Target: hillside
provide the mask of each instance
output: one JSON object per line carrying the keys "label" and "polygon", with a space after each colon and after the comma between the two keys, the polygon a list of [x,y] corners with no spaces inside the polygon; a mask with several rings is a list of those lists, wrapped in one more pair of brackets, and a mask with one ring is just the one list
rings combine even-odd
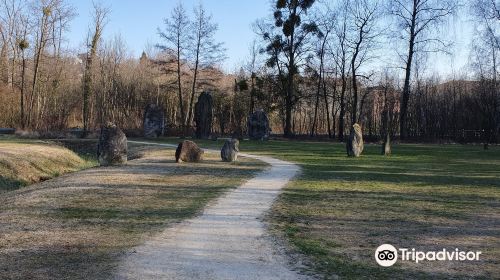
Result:
{"label": "hillside", "polygon": [[26,185],[42,181],[56,177],[62,174],[78,170],[92,165],[92,163],[79,157],[77,154],[63,147],[40,141],[23,142],[17,143],[6,140],[0,140],[0,193],[7,191],[14,190]]}

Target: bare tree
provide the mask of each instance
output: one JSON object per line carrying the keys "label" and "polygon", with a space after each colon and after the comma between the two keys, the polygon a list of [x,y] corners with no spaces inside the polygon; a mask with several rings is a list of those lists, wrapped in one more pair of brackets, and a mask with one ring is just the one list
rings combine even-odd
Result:
{"label": "bare tree", "polygon": [[328,134],[331,139],[332,136],[330,118],[330,112],[328,98],[325,81],[326,71],[325,62],[328,46],[328,42],[331,38],[331,34],[333,33],[336,21],[336,16],[328,6],[323,8],[327,11],[316,11],[315,20],[319,29],[323,36],[318,40],[316,54],[319,64],[317,72],[317,80],[316,97],[314,109],[313,123],[311,128],[310,135],[313,136],[317,131],[318,114],[321,92],[323,95],[325,105],[326,117]]}
{"label": "bare tree", "polygon": [[[472,46],[474,50],[478,50],[481,54],[480,56],[476,57],[477,67],[482,73],[484,75],[488,74],[491,78],[496,80],[498,77],[498,69],[497,57],[500,50],[500,18],[497,17],[499,12],[497,8],[494,0],[475,0],[471,5],[471,12],[475,19],[476,31]],[[489,73],[485,73],[483,66],[489,67]]]}
{"label": "bare tree", "polygon": [[250,53],[250,58],[246,66],[247,69],[250,73],[250,93],[249,91],[250,99],[249,104],[248,113],[251,114],[253,113],[255,109],[256,87],[255,82],[256,82],[258,66],[258,62],[257,61],[259,53],[259,48],[256,40],[253,40],[251,45],[249,49]]}
{"label": "bare tree", "polygon": [[22,21],[26,24],[24,24],[24,29],[23,36],[19,39],[18,44],[18,48],[19,48],[21,52],[22,62],[21,79],[20,100],[20,114],[21,128],[25,130],[25,111],[24,107],[25,93],[25,80],[26,62],[25,51],[29,46],[29,44],[27,38],[27,21]]}
{"label": "bare tree", "polygon": [[[25,1],[9,0],[2,0],[0,4],[0,24],[1,28],[0,33],[3,43],[2,54],[11,64],[5,68],[9,78],[4,77],[10,84],[13,92],[20,91],[20,115],[19,119],[21,127],[30,126],[34,128],[39,128],[39,121],[48,110],[48,100],[56,98],[55,90],[61,79],[61,43],[69,22],[74,16],[73,8],[62,0]],[[32,79],[27,78],[27,74],[32,74]],[[31,91],[26,88],[29,82]],[[22,62],[19,66],[19,57],[21,57]],[[26,57],[33,55],[32,60]],[[51,46],[53,53],[49,54]]]}
{"label": "bare tree", "polygon": [[348,59],[349,61],[348,31],[348,1],[344,0],[338,13],[337,22],[335,29],[336,42],[330,47],[336,67],[340,76],[341,82],[341,86],[339,102],[339,128],[338,137],[339,141],[344,141],[344,136],[346,108],[347,75],[349,71]]}
{"label": "bare tree", "polygon": [[90,107],[89,103],[89,99],[92,94],[92,68],[94,60],[95,60],[99,42],[101,38],[103,30],[105,26],[107,21],[107,17],[110,11],[109,9],[101,5],[102,4],[93,3],[93,25],[88,35],[87,40],[87,45],[88,49],[87,54],[85,65],[85,70],[83,80],[83,136],[85,137],[88,132],[90,116],[89,111]]}
{"label": "bare tree", "polygon": [[160,37],[166,42],[165,46],[161,44],[157,45],[161,50],[167,51],[169,55],[173,55],[176,61],[177,91],[178,95],[179,109],[181,117],[181,122],[182,126],[186,126],[187,121],[186,114],[186,109],[184,105],[184,100],[182,90],[182,72],[181,68],[183,65],[184,57],[188,48],[188,44],[190,25],[190,21],[186,12],[181,2],[173,9],[170,19],[165,19],[164,21],[166,29],[164,31],[158,30]]}
{"label": "bare tree", "polygon": [[[42,67],[45,69],[43,80],[51,82],[40,90],[39,91],[39,100],[40,100],[37,112],[37,120],[42,120],[47,117],[52,118],[50,115],[54,113],[50,111],[50,107],[55,108],[59,108],[59,101],[65,98],[57,92],[61,90],[63,84],[64,66],[62,50],[62,44],[64,40],[64,33],[69,30],[69,25],[71,21],[76,15],[74,7],[62,0],[54,1],[51,5],[51,13],[49,21],[49,28],[47,36],[47,50],[44,50],[43,56],[48,56]],[[39,128],[40,124],[36,122],[35,127]],[[45,129],[49,129],[50,126],[45,126]],[[53,52],[49,56],[49,51]]]}
{"label": "bare tree", "polygon": [[0,23],[0,45],[1,43],[0,52],[0,82],[6,84],[7,84],[9,79],[8,62],[8,42],[7,35],[3,26],[1,22]]}
{"label": "bare tree", "polygon": [[389,12],[397,19],[400,28],[403,32],[403,38],[407,43],[407,54],[403,56],[404,63],[405,77],[402,95],[400,113],[400,135],[403,140],[408,134],[407,127],[407,121],[408,105],[410,94],[410,83],[413,60],[416,52],[443,51],[448,44],[440,38],[435,30],[439,28],[447,18],[455,13],[457,6],[456,0],[395,0],[390,2]]}
{"label": "bare tree", "polygon": [[198,76],[200,67],[210,67],[219,62],[225,59],[225,50],[223,47],[223,43],[216,42],[214,37],[218,29],[218,25],[212,22],[212,16],[210,16],[201,4],[194,10],[195,17],[191,27],[193,33],[191,39],[191,45],[192,47],[191,54],[193,65],[193,77],[191,93],[189,105],[188,118],[187,124],[191,126],[193,119],[194,100],[196,96],[196,91],[198,83]]}
{"label": "bare tree", "polygon": [[12,90],[14,90],[14,85],[16,74],[16,69],[18,54],[17,38],[18,38],[20,31],[20,24],[19,20],[24,7],[23,2],[18,0],[2,0],[0,3],[0,24],[1,30],[0,35],[3,42],[1,51],[2,59],[5,59],[11,63],[7,62],[7,65],[4,69],[6,76],[10,83]]}
{"label": "bare tree", "polygon": [[484,133],[484,137],[485,148],[487,148],[488,143],[495,139],[500,132],[500,95],[498,83],[498,56],[500,52],[500,22],[499,11],[496,1],[492,0],[475,0],[471,5],[470,9],[475,20],[475,26],[476,30],[472,44],[473,65],[476,70],[480,83],[477,90],[478,97],[476,106],[484,116],[482,125]]}
{"label": "bare tree", "polygon": [[352,17],[352,30],[354,31],[355,37],[349,40],[349,43],[352,50],[351,63],[352,92],[353,96],[351,116],[351,128],[353,124],[358,122],[358,116],[357,112],[358,108],[358,84],[357,79],[359,75],[357,71],[363,64],[371,58],[371,53],[373,50],[375,39],[380,35],[376,29],[376,23],[378,12],[378,1],[356,0],[350,5],[350,13]]}
{"label": "bare tree", "polygon": [[43,4],[39,7],[35,7],[34,10],[35,14],[40,14],[40,17],[35,19],[35,23],[39,28],[36,33],[36,39],[34,49],[34,57],[33,76],[32,83],[31,94],[29,102],[28,117],[28,125],[30,125],[32,121],[32,116],[34,109],[35,99],[37,99],[37,110],[39,113],[40,107],[40,97],[37,91],[38,82],[41,63],[42,55],[45,50],[46,45],[49,39],[47,37],[49,36],[50,20],[53,10],[53,8],[56,3],[52,2],[47,3],[40,3]]}
{"label": "bare tree", "polygon": [[394,81],[390,78],[387,70],[386,69],[383,79],[381,83],[383,92],[383,99],[382,122],[381,124],[382,128],[381,134],[383,143],[382,145],[381,154],[387,156],[391,155],[392,151],[391,144],[391,137],[393,133],[393,121],[395,98]]}

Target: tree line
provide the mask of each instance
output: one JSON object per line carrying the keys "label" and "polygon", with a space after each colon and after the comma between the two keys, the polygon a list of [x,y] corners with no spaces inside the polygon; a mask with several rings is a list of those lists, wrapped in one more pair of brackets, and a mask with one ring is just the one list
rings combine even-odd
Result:
{"label": "tree line", "polygon": [[[158,43],[148,47],[139,58],[131,56],[122,37],[103,38],[110,9],[100,4],[94,4],[83,53],[66,48],[64,43],[70,22],[76,15],[75,9],[64,0],[41,0],[37,1],[1,0],[0,7],[0,126],[46,131],[79,127],[86,131],[95,131],[103,122],[112,121],[130,131],[140,129],[146,104],[155,103],[165,108],[169,135],[192,135],[194,105],[201,91],[210,91],[214,99],[214,134],[242,136],[246,131],[246,117],[256,109],[262,109],[269,114],[274,133],[289,137],[326,137],[343,141],[354,123],[360,124],[366,137],[377,140],[396,136],[406,140],[498,141],[500,126],[500,96],[497,79],[500,20],[497,0],[474,0],[472,4],[453,0],[337,0],[325,1],[303,0],[276,0],[269,8],[270,17],[256,20],[252,27],[256,38],[250,46],[247,60],[233,73],[226,73],[219,67],[226,57],[223,43],[214,40],[219,28],[209,12],[201,4],[189,9],[178,3],[158,28]],[[465,9],[474,29],[474,36],[469,44],[469,63],[462,73],[447,77],[428,73],[434,56],[449,54],[453,42],[443,35]]]}

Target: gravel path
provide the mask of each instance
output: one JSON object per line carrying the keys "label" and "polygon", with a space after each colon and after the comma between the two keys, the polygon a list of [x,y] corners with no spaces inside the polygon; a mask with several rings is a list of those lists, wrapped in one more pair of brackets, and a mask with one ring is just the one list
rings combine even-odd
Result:
{"label": "gravel path", "polygon": [[[116,279],[258,279],[306,279],[306,277],[292,270],[286,257],[266,232],[265,226],[261,219],[264,213],[269,210],[273,202],[283,188],[299,171],[299,167],[294,164],[269,157],[244,154],[239,155],[243,156],[258,159],[268,163],[272,166],[236,189],[228,193],[206,208],[204,214],[168,228],[160,234],[127,254],[117,272]],[[176,147],[168,144],[157,144],[163,146]],[[147,143],[146,142],[130,142],[134,143]]]}

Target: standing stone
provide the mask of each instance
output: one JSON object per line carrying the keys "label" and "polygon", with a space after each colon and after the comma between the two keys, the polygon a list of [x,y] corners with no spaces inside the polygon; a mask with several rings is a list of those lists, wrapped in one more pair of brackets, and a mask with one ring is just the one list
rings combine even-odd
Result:
{"label": "standing stone", "polygon": [[389,156],[391,155],[391,151],[390,134],[388,133],[386,133],[385,139],[384,139],[382,147],[382,155]]}
{"label": "standing stone", "polygon": [[97,152],[100,165],[102,166],[119,165],[123,164],[127,162],[127,139],[123,131],[114,124],[109,122],[101,128],[101,131],[99,139]]}
{"label": "standing stone", "polygon": [[270,133],[269,120],[267,114],[262,110],[257,110],[249,116],[248,121],[248,130],[249,138],[253,140],[268,140]]}
{"label": "standing stone", "polygon": [[198,98],[198,100],[195,106],[195,112],[194,119],[196,126],[196,138],[201,139],[209,139],[212,129],[212,122],[213,114],[212,110],[213,106],[213,100],[211,94],[208,92],[203,92]]}
{"label": "standing stone", "polygon": [[146,106],[144,114],[144,120],[143,124],[144,130],[144,136],[148,138],[155,138],[163,135],[165,127],[165,117],[163,108],[155,104],[150,104]]}
{"label": "standing stone", "polygon": [[230,139],[226,140],[221,150],[221,157],[222,161],[228,162],[232,162],[237,160],[237,156],[239,151],[239,141],[236,139]]}
{"label": "standing stone", "polygon": [[186,140],[180,143],[179,144],[176,150],[175,157],[177,163],[182,162],[198,162],[202,160],[203,158],[204,151],[197,146],[194,142],[187,140]]}
{"label": "standing stone", "polygon": [[362,133],[361,127],[356,123],[352,127],[351,131],[347,144],[347,153],[349,157],[359,157],[361,154],[364,148],[363,138]]}

